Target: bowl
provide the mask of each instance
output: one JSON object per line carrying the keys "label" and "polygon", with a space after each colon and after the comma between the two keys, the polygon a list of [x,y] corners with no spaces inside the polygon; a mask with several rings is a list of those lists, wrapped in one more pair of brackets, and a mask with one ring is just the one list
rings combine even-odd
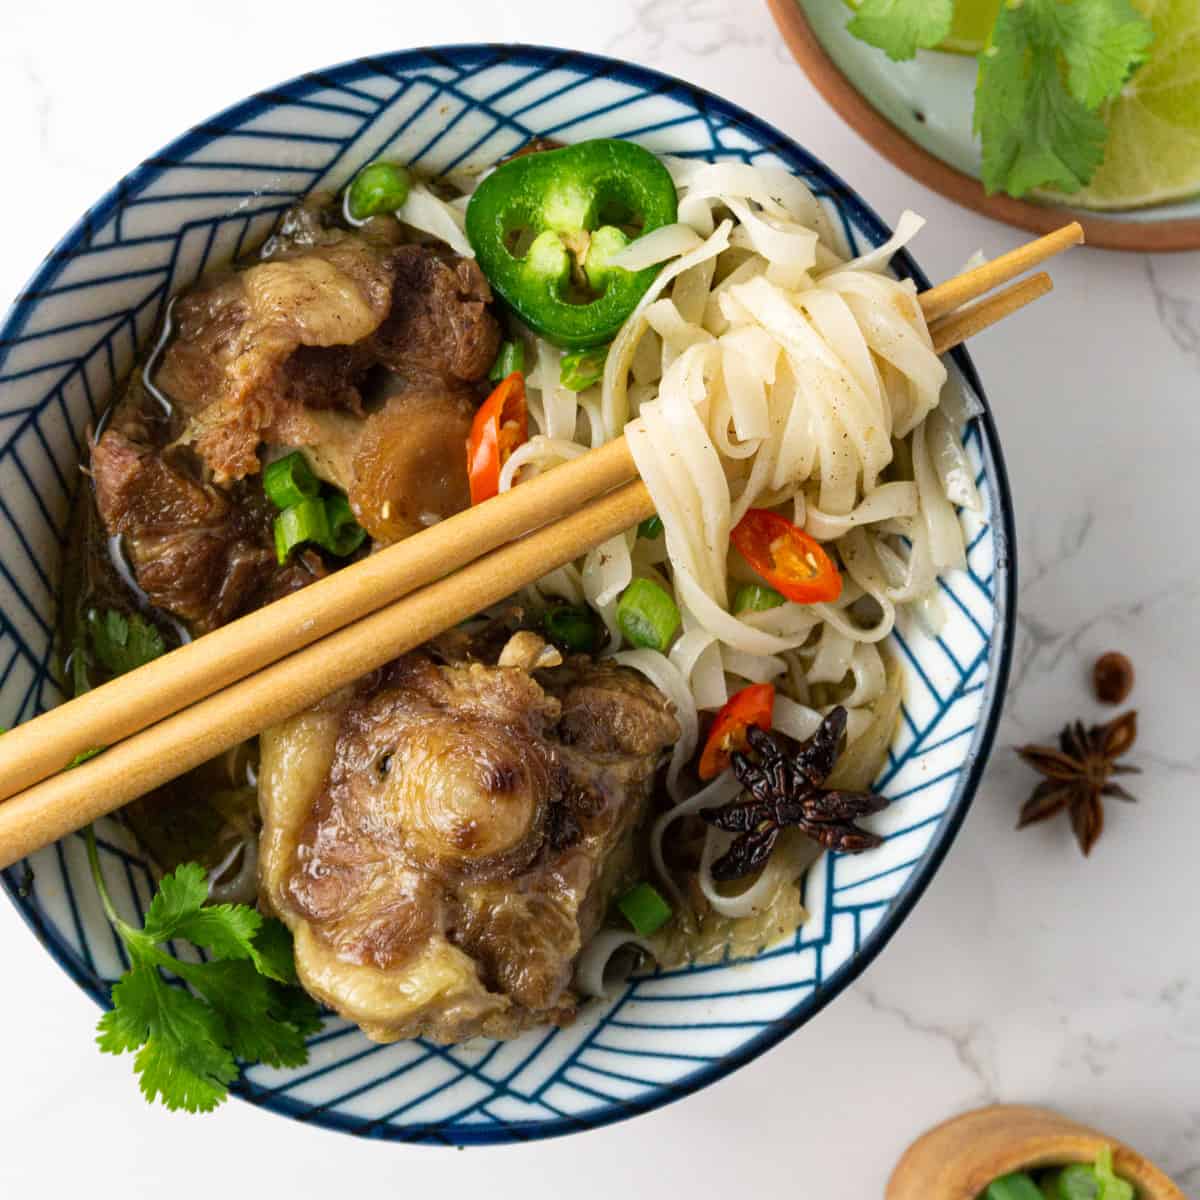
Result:
{"label": "bowl", "polygon": [[1183,1193],[1158,1167],[1121,1141],[1048,1109],[1019,1105],[993,1105],[959,1115],[926,1132],[906,1150],[889,1181],[885,1200],[977,1200],[992,1180],[1009,1173],[1077,1163],[1092,1163],[1103,1148],[1112,1147],[1115,1173],[1135,1186],[1139,1200],[1185,1200]]}
{"label": "bowl", "polygon": [[1141,252],[1200,249],[1200,197],[1124,212],[1099,212],[987,193],[980,181],[980,149],[971,125],[977,67],[973,56],[921,51],[912,62],[892,62],[884,53],[852,36],[845,28],[852,12],[839,0],[768,0],[769,8],[789,48],[818,91],[855,131],[899,168],[946,197],[1010,225],[1047,234],[1074,219],[1083,224],[1088,245]]}
{"label": "bowl", "polygon": [[[364,162],[385,152],[435,172],[495,161],[534,137],[629,137],[658,152],[782,165],[802,176],[831,209],[850,249],[879,244],[891,231],[848,185],[796,142],[728,102],[668,76],[609,59],[528,46],[462,45],[406,51],[329,67],[257,94],[180,137],[98,200],[50,253],[0,326],[0,725],[10,726],[61,699],[53,668],[54,584],[85,435],[176,291],[266,235],[282,209],[311,188],[341,186]],[[984,406],[965,436],[986,506],[968,517],[969,569],[943,582],[946,625],[937,638],[905,628],[894,644],[909,665],[903,722],[879,786],[896,800],[878,827],[887,843],[860,857],[826,856],[808,873],[804,893],[811,920],[792,938],[748,962],[662,972],[631,981],[609,1002],[587,1008],[572,1026],[501,1043],[374,1045],[349,1023],[329,1015],[302,1069],[245,1069],[232,1090],[253,1104],[327,1127],[373,1138],[454,1145],[522,1141],[585,1129],[644,1112],[703,1087],[757,1056],[808,1021],[871,962],[912,909],[955,837],[978,783],[997,723],[1009,662],[1014,615],[1013,518],[1000,448],[977,376],[965,352],[955,352],[954,369]],[[4,886],[30,927],[75,983],[102,1005],[125,966],[97,900],[78,834],[3,872]],[[123,912],[141,914],[154,887],[150,870],[115,822],[98,829],[106,875]],[[912,259],[901,253],[895,269],[928,286]],[[80,1053],[93,1052],[86,1030],[79,1030]]]}

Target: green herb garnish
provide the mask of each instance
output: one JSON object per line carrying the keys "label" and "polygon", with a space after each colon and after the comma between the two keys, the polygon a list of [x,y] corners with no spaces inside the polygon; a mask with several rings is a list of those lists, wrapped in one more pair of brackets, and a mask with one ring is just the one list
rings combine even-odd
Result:
{"label": "green herb garnish", "polygon": [[1153,37],[1150,25],[1124,0],[1077,0],[1069,5],[1053,0],[1027,0],[1019,7],[1002,7],[993,34],[993,44],[981,55],[974,124],[983,144],[983,179],[988,192],[1005,191],[1017,197],[1044,185],[1072,193],[1088,182],[1103,161],[1108,130],[1098,107],[1117,95],[1132,70],[1142,63]]}
{"label": "green herb garnish", "polygon": [[913,58],[918,48],[933,48],[949,35],[953,18],[953,0],[863,0],[848,26],[849,31],[860,39],[883,50],[891,59],[899,61]]}
{"label": "green herb garnish", "polygon": [[[973,125],[982,142],[982,178],[988,193],[1003,191],[1018,197],[1038,188],[1055,188],[1069,194],[1087,185],[1103,161],[1109,133],[1101,107],[1118,96],[1132,73],[1146,60],[1154,36],[1151,24],[1126,0],[1024,0],[1002,4],[986,48],[980,53]],[[884,51],[894,60],[911,59],[919,49],[937,46],[950,35],[954,11],[952,0],[863,0],[848,27],[852,34]]]}
{"label": "green herb garnish", "polygon": [[617,906],[636,933],[642,936],[650,936],[670,920],[673,914],[671,907],[658,891],[649,883],[641,882],[618,899]]}
{"label": "green herb garnish", "polygon": [[138,614],[126,615],[111,608],[104,612],[93,609],[86,615],[92,649],[99,663],[114,675],[119,675],[141,666],[162,655],[166,649],[162,635],[154,625]]}
{"label": "green herb garnish", "polygon": [[[185,863],[163,879],[139,930],[118,917],[102,876],[94,833],[89,827],[86,837],[89,862],[106,913],[127,951],[132,966],[112,988],[112,1009],[99,1020],[97,1042],[105,1053],[137,1052],[134,1064],[142,1094],[150,1101],[159,1098],[168,1109],[207,1113],[221,1103],[238,1072],[236,1059],[286,1068],[302,1065],[309,1058],[304,1038],[321,1027],[317,1006],[296,984],[290,934],[282,924],[245,905],[206,905],[208,886],[204,869],[197,863]],[[172,939],[184,939],[210,952],[212,962],[183,962],[160,947]],[[164,969],[187,986],[166,981]]]}
{"label": "green herb garnish", "polygon": [[649,579],[637,578],[623,592],[617,606],[617,623],[627,641],[635,647],[653,649],[665,654],[681,624],[681,616],[673,598],[663,587]]}

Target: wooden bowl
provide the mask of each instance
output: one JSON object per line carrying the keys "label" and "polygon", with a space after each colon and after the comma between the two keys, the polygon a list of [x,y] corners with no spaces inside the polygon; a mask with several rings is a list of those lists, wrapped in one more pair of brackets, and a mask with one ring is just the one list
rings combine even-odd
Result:
{"label": "wooden bowl", "polygon": [[1084,227],[1088,245],[1128,251],[1176,251],[1200,248],[1200,218],[1190,216],[1155,220],[1116,220],[1082,210],[1020,200],[1003,194],[988,195],[979,180],[947,164],[918,144],[883,115],[846,76],[822,46],[797,0],[767,0],[771,13],[791,51],[818,91],[849,125],[873,147],[902,170],[939,193],[963,205],[1011,225],[1039,233],[1048,233],[1077,218]]}
{"label": "wooden bowl", "polygon": [[1014,1105],[997,1105],[964,1113],[926,1132],[906,1150],[888,1182],[885,1200],[977,1200],[992,1180],[1007,1173],[1079,1162],[1091,1163],[1104,1146],[1112,1146],[1116,1173],[1136,1186],[1138,1200],[1187,1200],[1183,1193],[1159,1168],[1119,1140],[1046,1109]]}

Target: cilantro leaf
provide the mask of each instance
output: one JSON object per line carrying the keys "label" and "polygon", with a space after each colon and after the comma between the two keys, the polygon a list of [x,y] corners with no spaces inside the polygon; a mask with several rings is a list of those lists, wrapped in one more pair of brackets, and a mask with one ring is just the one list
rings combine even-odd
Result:
{"label": "cilantro leaf", "polygon": [[150,942],[159,943],[171,940],[177,934],[179,922],[198,912],[208,898],[207,874],[199,863],[182,863],[174,872],[163,877],[147,911],[142,932]]}
{"label": "cilantro leaf", "polygon": [[273,918],[264,921],[254,941],[252,958],[257,969],[260,973],[284,985],[293,985],[297,983],[291,933],[281,921]]}
{"label": "cilantro leaf", "polygon": [[[160,1097],[167,1108],[209,1112],[226,1097],[228,1084],[237,1076],[237,1059],[277,1066],[297,1066],[308,1060],[305,1038],[321,1027],[319,1008],[295,983],[295,973],[290,934],[282,924],[245,905],[207,905],[208,881],[202,866],[189,862],[163,878],[140,930],[118,919],[103,881],[94,836],[88,831],[88,857],[106,911],[128,950],[133,966],[112,989],[113,1008],[99,1021],[97,1042],[106,1053],[136,1052],[135,1067],[143,1094],[151,1101]],[[180,962],[160,947],[172,939],[185,939],[210,951],[213,961]],[[169,971],[182,983],[169,983],[161,971]]]}
{"label": "cilantro leaf", "polygon": [[1004,191],[1018,197],[1037,187],[1050,186],[1073,193],[1086,183],[1103,160],[1107,129],[1102,119],[1071,96],[1063,85],[1055,54],[1031,44],[1020,26],[1029,18],[1023,14],[1040,0],[1031,0],[1024,8],[1002,10],[991,49],[982,56],[976,95],[975,122],[983,144],[983,180],[988,192]]}
{"label": "cilantro leaf", "polygon": [[146,663],[163,654],[166,648],[161,634],[155,626],[137,613],[127,616],[111,608],[102,614],[96,609],[88,611],[87,620],[93,650],[101,665],[115,675],[122,674]]}
{"label": "cilantro leaf", "polygon": [[227,1036],[219,1014],[187,991],[167,984],[152,964],[139,964],[126,974],[113,988],[114,1010],[100,1019],[98,1043],[103,1052],[120,1053],[137,1049],[135,1069],[140,1075],[140,1089],[150,1102],[160,1096],[169,1110],[211,1111],[225,1098],[227,1086],[238,1074],[234,1058],[226,1046]]}
{"label": "cilantro leaf", "polygon": [[883,50],[892,59],[897,61],[914,58],[918,48],[930,48],[944,40],[950,33],[953,15],[953,0],[863,0],[847,28],[856,37]]}
{"label": "cilantro leaf", "polygon": [[257,972],[252,962],[242,960],[213,962],[198,969],[187,969],[186,977],[223,1020],[230,1046],[236,1056],[244,1060],[289,1067],[302,1065],[308,1058],[303,1031],[285,1020],[288,1009],[287,1001],[279,998],[286,990]]}
{"label": "cilantro leaf", "polygon": [[1127,0],[1091,0],[1087,3],[1058,4],[1055,11],[1061,35],[1060,45],[1068,70],[1068,86],[1073,96],[1090,109],[1117,95],[1132,71],[1144,62],[1154,36],[1152,26],[1143,19]]}
{"label": "cilantro leaf", "polygon": [[992,37],[992,44],[980,57],[974,121],[983,145],[983,179],[988,192],[1005,191],[1018,197],[1037,187],[1050,186],[1071,193],[1087,183],[1103,160],[1108,130],[1096,106],[1119,91],[1130,71],[1142,61],[1152,36],[1149,25],[1123,0],[1076,0],[1068,5],[1055,0],[1025,0],[1020,6],[1002,6]]}

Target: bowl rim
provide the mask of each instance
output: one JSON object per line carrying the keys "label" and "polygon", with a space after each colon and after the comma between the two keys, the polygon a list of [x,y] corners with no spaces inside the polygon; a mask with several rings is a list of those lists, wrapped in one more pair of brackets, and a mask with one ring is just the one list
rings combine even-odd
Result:
{"label": "bowl rim", "polygon": [[[658,1084],[640,1099],[611,1098],[606,1108],[580,1116],[564,1115],[550,1121],[514,1121],[497,1127],[453,1125],[454,1137],[438,1132],[445,1126],[376,1124],[364,1129],[362,1120],[308,1106],[254,1084],[242,1073],[228,1091],[263,1109],[322,1127],[377,1140],[455,1146],[535,1141],[604,1126],[653,1110],[698,1091],[747,1064],[808,1022],[855,981],[883,950],[920,899],[953,844],[973,800],[995,740],[1007,686],[1015,635],[1017,573],[1015,518],[1006,466],[990,405],[969,354],[962,345],[952,352],[953,360],[981,401],[980,425],[996,507],[991,516],[997,547],[993,582],[995,622],[974,752],[963,765],[960,786],[940,819],[931,844],[854,955],[797,1004],[727,1055],[702,1065],[679,1081]],[[547,70],[576,67],[588,78],[609,78],[674,98],[750,132],[765,150],[816,170],[879,243],[893,232],[856,191],[820,159],[772,125],[713,92],[656,69],[607,56],[545,45],[482,42],[442,44],[362,56],[298,75],[238,101],[193,126],[128,172],[78,219],[40,263],[0,320],[0,368],[46,285],[101,224],[131,196],[175,165],[173,160],[224,135],[226,128],[257,116],[313,86],[322,87],[372,71],[389,75],[423,65],[454,67],[469,59],[476,66],[513,61]],[[40,913],[21,897],[16,864],[0,872],[0,882],[28,927],[68,976],[104,1009],[111,1007],[107,986],[94,979],[81,958],[57,942]],[[893,257],[893,269],[925,290],[930,281],[905,249]]]}
{"label": "bowl rim", "polygon": [[799,0],[767,0],[767,5],[791,53],[823,98],[870,146],[911,177],[949,199],[999,221],[1037,233],[1051,233],[1071,219],[1083,225],[1088,246],[1131,252],[1185,251],[1200,248],[1200,217],[1179,217],[1156,221],[1110,219],[1097,212],[1064,205],[1043,204],[986,192],[981,182],[930,152],[887,118],[852,82],[822,44]]}

